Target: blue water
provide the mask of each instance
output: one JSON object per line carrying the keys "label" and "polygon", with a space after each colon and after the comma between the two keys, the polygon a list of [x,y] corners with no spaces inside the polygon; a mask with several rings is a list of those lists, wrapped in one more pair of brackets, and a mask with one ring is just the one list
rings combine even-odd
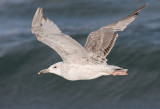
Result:
{"label": "blue water", "polygon": [[[0,109],[160,109],[160,34],[160,16],[159,12],[160,8],[160,1],[156,0],[1,0],[0,3]],[[92,31],[118,20],[126,16],[137,9],[145,3],[149,4],[140,14],[136,20],[131,24],[128,27],[124,32],[119,32],[119,36],[114,47],[108,57],[108,63],[129,69],[129,76],[107,76],[88,81],[79,81],[71,82],[53,74],[38,75],[37,72],[61,60],[60,56],[50,48],[35,39],[35,38],[31,33],[30,29],[33,16],[37,8],[41,6],[44,8],[44,14],[55,22],[64,33],[68,34],[79,42],[84,45],[88,34]]]}

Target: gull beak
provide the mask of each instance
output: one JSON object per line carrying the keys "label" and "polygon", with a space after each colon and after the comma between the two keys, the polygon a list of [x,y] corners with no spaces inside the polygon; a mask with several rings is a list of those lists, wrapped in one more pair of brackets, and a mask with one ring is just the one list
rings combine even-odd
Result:
{"label": "gull beak", "polygon": [[40,74],[48,73],[50,71],[47,69],[43,69],[45,70],[41,70],[41,71],[37,73]]}

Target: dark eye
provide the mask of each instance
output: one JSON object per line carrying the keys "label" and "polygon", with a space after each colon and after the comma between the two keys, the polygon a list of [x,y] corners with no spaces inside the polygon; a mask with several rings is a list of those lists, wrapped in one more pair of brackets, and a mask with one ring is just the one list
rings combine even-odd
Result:
{"label": "dark eye", "polygon": [[118,68],[120,69],[115,69],[116,71],[121,70],[123,69]]}
{"label": "dark eye", "polygon": [[54,68],[57,68],[57,66],[54,66]]}

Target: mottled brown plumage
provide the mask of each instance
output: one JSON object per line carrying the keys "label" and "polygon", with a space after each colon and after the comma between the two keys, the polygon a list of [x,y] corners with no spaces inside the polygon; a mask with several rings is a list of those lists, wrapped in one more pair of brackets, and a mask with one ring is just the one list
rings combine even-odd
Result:
{"label": "mottled brown plumage", "polygon": [[106,56],[108,55],[112,48],[115,42],[116,38],[118,35],[118,34],[114,32],[120,31],[123,31],[127,26],[128,25],[137,17],[141,9],[143,9],[146,5],[146,4],[144,5],[134,12],[121,20],[118,21],[114,23],[103,27],[89,34],[88,38],[87,39],[86,43],[84,47],[86,51],[87,51],[89,55],[92,59],[93,61],[94,59],[94,63],[105,63],[106,61]]}
{"label": "mottled brown plumage", "polygon": [[56,51],[61,57],[63,61],[56,63],[52,65],[48,68],[40,71],[39,74],[47,73],[48,72],[56,74],[65,78],[65,79],[74,81],[77,80],[87,80],[96,78],[101,76],[114,75],[127,75],[127,69],[124,69],[117,66],[112,65],[108,65],[106,62],[106,57],[109,53],[114,44],[115,40],[118,35],[115,31],[123,31],[127,26],[129,24],[135,19],[141,9],[145,7],[147,5],[144,5],[139,9],[135,12],[125,18],[110,25],[102,27],[102,28],[89,34],[87,41],[84,48],[76,41],[69,36],[61,32],[61,31],[54,22],[53,22],[49,19],[44,17],[42,8],[38,8],[33,19],[31,31],[35,35],[37,39],[50,47]]}

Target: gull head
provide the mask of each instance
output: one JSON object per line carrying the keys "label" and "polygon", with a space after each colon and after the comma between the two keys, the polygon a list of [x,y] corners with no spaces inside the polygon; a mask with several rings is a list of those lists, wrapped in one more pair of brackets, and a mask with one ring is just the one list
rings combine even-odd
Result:
{"label": "gull head", "polygon": [[48,69],[44,69],[37,73],[39,74],[52,73],[54,74],[61,75],[62,64],[64,64],[62,62],[58,62],[58,63],[51,65]]}

